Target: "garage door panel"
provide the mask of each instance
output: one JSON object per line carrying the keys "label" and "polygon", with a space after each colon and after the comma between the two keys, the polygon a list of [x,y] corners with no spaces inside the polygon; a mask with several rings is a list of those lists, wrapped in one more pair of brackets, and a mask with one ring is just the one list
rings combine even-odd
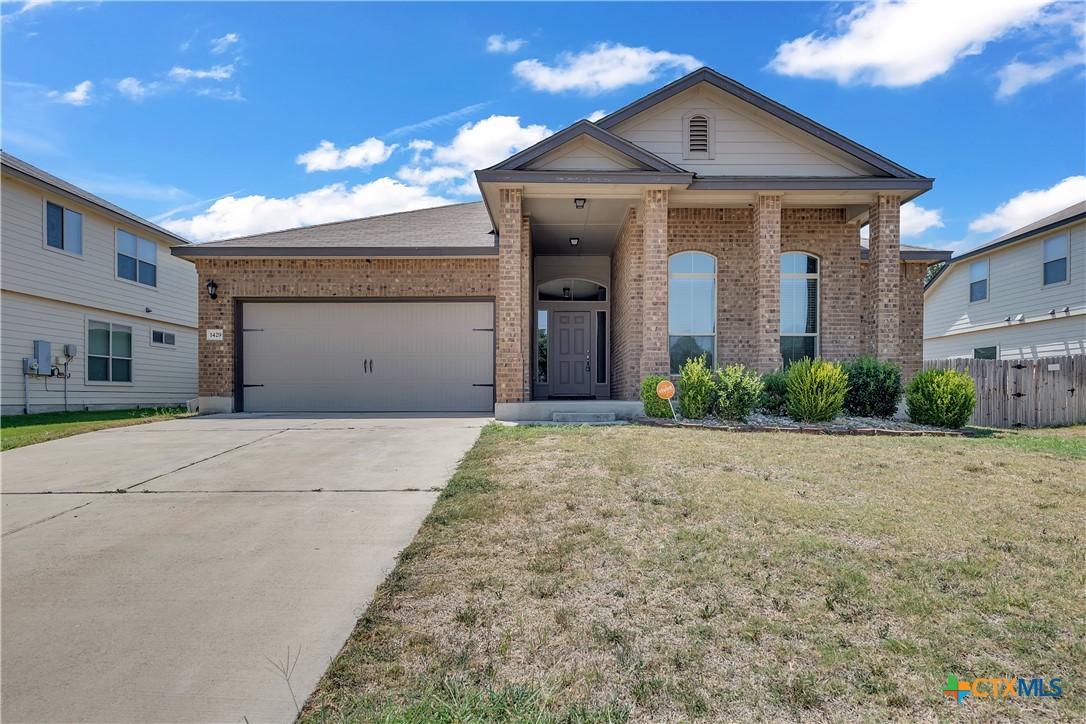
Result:
{"label": "garage door panel", "polygon": [[[322,302],[318,303],[248,303],[244,305],[243,372],[245,385],[244,408],[251,411],[489,411],[493,409],[493,304],[481,302]],[[372,372],[366,369],[366,361],[372,361]]]}

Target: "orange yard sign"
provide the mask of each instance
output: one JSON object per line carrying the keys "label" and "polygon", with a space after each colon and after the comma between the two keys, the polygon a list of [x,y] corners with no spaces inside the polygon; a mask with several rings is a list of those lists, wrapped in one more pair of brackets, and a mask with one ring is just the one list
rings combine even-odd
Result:
{"label": "orange yard sign", "polygon": [[670,380],[663,380],[658,383],[656,390],[657,394],[661,399],[669,400],[675,395],[675,386]]}

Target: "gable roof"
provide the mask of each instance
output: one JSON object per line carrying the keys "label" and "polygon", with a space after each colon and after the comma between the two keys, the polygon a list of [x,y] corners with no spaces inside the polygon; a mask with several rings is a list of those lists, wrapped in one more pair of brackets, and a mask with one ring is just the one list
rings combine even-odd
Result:
{"label": "gable roof", "polygon": [[0,164],[4,171],[15,177],[38,186],[42,186],[59,195],[73,200],[83,202],[96,207],[107,216],[122,220],[160,236],[166,237],[166,241],[186,245],[192,244],[192,242],[128,211],[42,170],[6,152],[0,151]]}
{"label": "gable roof", "polygon": [[504,171],[521,170],[527,165],[561,146],[582,136],[588,136],[646,167],[646,170],[663,173],[693,174],[632,143],[606,130],[587,120],[581,120],[503,161],[485,170],[490,171]]}
{"label": "gable roof", "polygon": [[934,276],[928,282],[925,289],[931,288],[943,275],[950,266],[962,261],[991,252],[1008,245],[1073,224],[1080,221],[1086,220],[1086,200],[1075,204],[983,244],[969,251],[954,257]]}
{"label": "gable roof", "polygon": [[607,130],[703,82],[744,101],[866,163],[895,178],[918,179],[922,177],[867,148],[741,84],[707,67],[703,67],[608,115],[595,123],[601,128]]}
{"label": "gable roof", "polygon": [[174,255],[181,257],[223,256],[228,257],[254,256],[273,257],[301,256],[310,257],[429,257],[444,256],[489,256],[497,254],[496,239],[490,219],[483,202],[479,201],[402,212],[265,233],[193,245],[173,250]]}

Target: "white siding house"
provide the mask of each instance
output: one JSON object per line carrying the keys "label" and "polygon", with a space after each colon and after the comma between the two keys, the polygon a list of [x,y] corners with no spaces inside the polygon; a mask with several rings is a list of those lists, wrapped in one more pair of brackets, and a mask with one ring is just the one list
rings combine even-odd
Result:
{"label": "white siding house", "polygon": [[924,322],[924,359],[969,357],[1014,360],[1080,354],[1086,354],[1086,201],[1033,223],[951,260],[948,266],[929,283],[925,293]]}
{"label": "white siding house", "polygon": [[[197,275],[192,265],[171,255],[170,248],[190,242],[5,153],[2,157],[0,236],[0,385],[3,415],[25,412],[27,393],[31,412],[63,410],[66,396],[70,410],[177,405],[197,396]],[[25,357],[34,359],[37,340],[50,343],[49,357],[38,361],[37,374],[23,375]]]}

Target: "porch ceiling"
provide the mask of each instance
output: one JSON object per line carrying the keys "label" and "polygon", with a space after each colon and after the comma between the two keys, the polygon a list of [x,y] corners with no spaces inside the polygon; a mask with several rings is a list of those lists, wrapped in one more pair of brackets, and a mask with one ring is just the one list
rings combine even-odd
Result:
{"label": "porch ceiling", "polygon": [[[573,196],[565,197],[525,197],[523,201],[523,210],[532,218],[532,243],[534,253],[542,255],[565,254],[596,255],[609,255],[629,208],[637,202],[637,198],[595,198],[587,197],[584,209],[576,209]],[[581,239],[576,247],[571,246],[569,240],[572,236]]]}

